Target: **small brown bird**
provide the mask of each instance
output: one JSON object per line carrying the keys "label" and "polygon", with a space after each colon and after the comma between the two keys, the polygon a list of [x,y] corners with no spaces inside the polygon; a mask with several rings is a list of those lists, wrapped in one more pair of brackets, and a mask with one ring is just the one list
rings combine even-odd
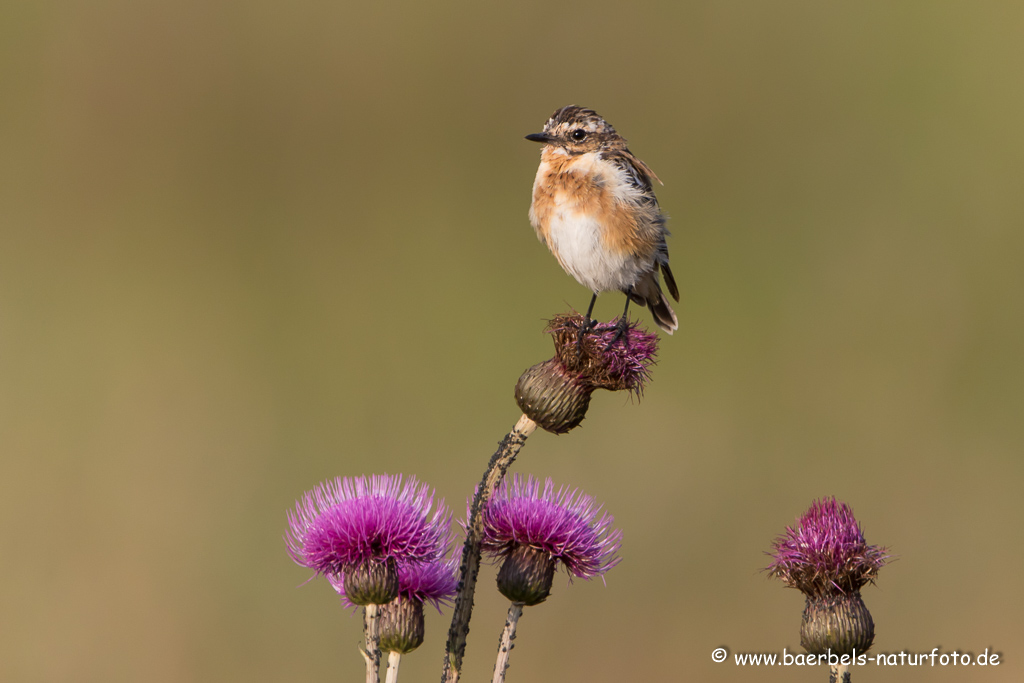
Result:
{"label": "small brown bird", "polygon": [[678,328],[677,318],[659,286],[659,268],[670,296],[679,301],[679,292],[668,263],[666,219],[653,192],[652,179],[662,182],[648,166],[630,152],[623,137],[593,110],[571,105],[555,111],[540,133],[527,135],[526,139],[544,144],[534,185],[529,217],[540,241],[547,245],[565,271],[594,293],[586,317],[588,329],[593,323],[590,317],[599,292],[621,290],[628,298],[619,326],[620,337],[628,324],[627,314],[630,301],[649,307],[658,326],[670,335]]}

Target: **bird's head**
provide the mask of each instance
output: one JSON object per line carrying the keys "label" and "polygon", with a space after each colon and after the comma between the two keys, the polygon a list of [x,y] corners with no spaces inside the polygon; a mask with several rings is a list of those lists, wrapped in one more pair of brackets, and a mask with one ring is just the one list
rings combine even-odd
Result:
{"label": "bird's head", "polygon": [[525,139],[562,148],[567,154],[576,155],[625,145],[625,140],[616,132],[614,128],[593,110],[573,105],[569,105],[556,110],[546,123],[541,133],[527,135]]}

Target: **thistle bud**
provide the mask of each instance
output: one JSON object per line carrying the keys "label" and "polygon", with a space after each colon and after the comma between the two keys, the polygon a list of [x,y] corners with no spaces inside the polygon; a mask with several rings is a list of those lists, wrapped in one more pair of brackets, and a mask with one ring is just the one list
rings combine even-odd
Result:
{"label": "thistle bud", "polygon": [[511,601],[531,606],[541,603],[549,596],[556,566],[555,559],[545,551],[528,546],[519,545],[513,548],[503,561],[497,577],[497,585],[500,592]]}
{"label": "thistle bud", "polygon": [[360,564],[344,572],[343,579],[344,592],[348,600],[355,605],[383,605],[396,598],[399,591],[398,573],[394,558],[390,558],[383,562],[371,561]]}
{"label": "thistle bud", "polygon": [[516,385],[515,393],[516,402],[525,415],[549,432],[557,434],[564,434],[579,425],[586,415],[593,389],[578,379],[578,374],[567,371],[556,357],[525,370]]}
{"label": "thistle bud", "polygon": [[380,607],[380,649],[385,652],[396,652],[402,654],[407,654],[418,648],[424,642],[425,627],[423,607],[423,602],[400,594],[396,599]]}
{"label": "thistle bud", "polygon": [[[379,641],[381,650],[407,654],[421,645],[424,637],[424,621],[423,606],[425,602],[431,603],[440,610],[441,606],[449,604],[455,593],[458,580],[456,576],[459,564],[457,559],[399,564],[397,568],[397,597],[379,607]],[[332,585],[339,594],[343,605],[351,607],[356,605],[361,596],[353,596],[350,592],[347,573],[345,576],[328,576]]]}
{"label": "thistle bud", "polygon": [[838,593],[807,598],[801,626],[801,645],[811,654],[826,654],[830,652],[839,655],[866,652],[873,643],[874,633],[874,625],[871,615],[861,598],[859,590],[851,594]]}

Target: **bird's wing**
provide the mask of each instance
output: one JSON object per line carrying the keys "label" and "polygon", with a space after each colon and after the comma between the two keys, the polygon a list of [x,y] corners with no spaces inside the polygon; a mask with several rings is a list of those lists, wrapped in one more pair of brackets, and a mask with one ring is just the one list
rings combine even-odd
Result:
{"label": "bird's wing", "polygon": [[661,184],[664,184],[651,168],[627,149],[623,148],[606,153],[607,159],[626,171],[635,187],[647,193],[652,193],[653,188],[651,180],[655,180]]}
{"label": "bird's wing", "polygon": [[628,183],[637,190],[642,203],[649,206],[658,206],[651,180],[652,178],[661,182],[650,168],[626,149],[620,149],[603,153],[603,157],[623,172]]}

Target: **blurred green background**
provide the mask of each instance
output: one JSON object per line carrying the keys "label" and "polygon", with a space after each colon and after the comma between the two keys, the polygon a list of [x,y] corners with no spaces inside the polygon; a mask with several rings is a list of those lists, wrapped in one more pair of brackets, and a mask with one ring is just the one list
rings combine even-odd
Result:
{"label": "blurred green background", "polygon": [[[416,474],[460,511],[498,441],[519,417],[511,393],[520,371],[552,354],[543,321],[590,298],[537,241],[525,215],[540,149],[522,139],[565,103],[591,106],[609,119],[665,182],[658,195],[670,217],[672,262],[682,293],[679,333],[666,339],[643,403],[599,391],[582,428],[563,438],[537,433],[514,469],[582,487],[607,505],[624,533],[623,562],[602,582],[557,582],[553,597],[522,618],[509,681],[825,680],[825,670],[745,669],[710,661],[713,647],[743,652],[798,650],[802,596],[759,573],[772,538],[819,496],[835,495],[853,506],[868,538],[899,556],[863,594],[877,624],[875,652],[996,649],[1005,662],[997,668],[891,668],[855,674],[879,681],[1021,681],[1024,445],[1024,6],[1019,2],[822,2],[495,3],[207,2],[12,2],[0,6],[0,675],[3,681],[221,681],[361,680],[360,621],[284,553],[285,514],[302,492],[327,477],[379,472]],[[482,576],[464,680],[488,680],[505,609],[489,567]],[[425,646],[403,661],[403,681],[438,680],[448,617],[433,613]],[[621,310],[622,296],[605,295],[597,316],[609,320]]]}

